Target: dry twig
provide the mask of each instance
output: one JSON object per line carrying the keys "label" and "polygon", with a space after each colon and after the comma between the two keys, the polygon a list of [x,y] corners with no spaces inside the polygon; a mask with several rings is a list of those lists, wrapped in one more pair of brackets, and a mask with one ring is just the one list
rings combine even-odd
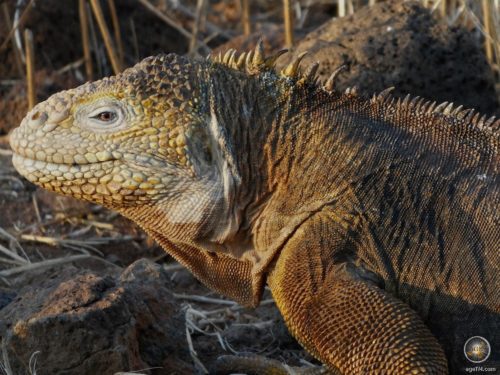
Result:
{"label": "dry twig", "polygon": [[[484,29],[486,34],[491,37],[493,34],[493,29],[491,23],[491,14],[493,9],[493,5],[491,0],[482,0],[482,5],[483,19]],[[485,37],[485,49],[487,58],[490,63],[493,63],[493,47],[491,38]]]}
{"label": "dry twig", "polygon": [[118,58],[119,56],[121,66],[125,65],[124,64],[124,51],[120,28],[119,20],[114,0],[108,0],[108,5],[110,12],[113,26],[116,44],[118,51]]}
{"label": "dry twig", "polygon": [[112,39],[105,21],[103,12],[99,2],[99,0],[90,0],[91,5],[99,27],[111,63],[114,73],[117,74],[122,71],[122,67],[119,59],[116,53],[113,43]]}
{"label": "dry twig", "polygon": [[86,7],[86,0],[79,0],[79,14],[81,34],[85,65],[86,79],[89,80],[93,80],[93,67],[91,53],[90,45],[89,26],[88,19],[87,15],[88,15]]}
{"label": "dry twig", "polygon": [[284,16],[285,38],[285,47],[290,49],[293,45],[294,40],[293,35],[293,19],[291,4],[291,0],[285,0],[283,1],[284,9]]}
{"label": "dry twig", "polygon": [[[14,40],[11,38],[12,43],[12,47],[16,64],[16,67],[21,77],[24,77],[24,69],[22,60],[20,52]],[[4,17],[5,23],[8,29],[12,29],[12,24],[10,16],[7,2],[6,2],[2,4],[3,15]]]}
{"label": "dry twig", "polygon": [[191,36],[189,47],[189,54],[193,57],[196,53],[197,41],[198,34],[202,20],[204,17],[202,13],[206,8],[205,3],[206,5],[206,0],[197,0],[196,13],[195,21],[193,26],[193,30]]}
{"label": "dry twig", "polygon": [[19,18],[20,19],[16,22],[15,22],[13,26],[9,32],[7,36],[0,46],[0,52],[3,50],[10,40],[17,29],[23,25],[29,12],[33,5],[34,1],[35,0],[30,0],[30,1]]}
{"label": "dry twig", "polygon": [[26,61],[26,71],[27,89],[28,105],[28,109],[31,110],[35,106],[36,102],[36,91],[35,80],[34,53],[33,36],[31,30],[25,29],[24,33]]}
{"label": "dry twig", "polygon": [[81,254],[83,255],[78,255],[45,260],[40,262],[36,262],[0,271],[0,277],[8,277],[20,273],[25,272],[32,271],[36,269],[52,267],[58,265],[90,258],[92,256],[89,254]]}
{"label": "dry twig", "polygon": [[250,12],[249,0],[242,0],[241,8],[242,12],[242,19],[243,31],[245,36],[249,36],[251,33]]}
{"label": "dry twig", "polygon": [[152,4],[147,0],[138,0],[143,6],[155,15],[164,22],[178,31],[189,40],[191,37],[191,33],[185,29],[179,24],[168,16],[164,14],[164,13],[160,11]]}

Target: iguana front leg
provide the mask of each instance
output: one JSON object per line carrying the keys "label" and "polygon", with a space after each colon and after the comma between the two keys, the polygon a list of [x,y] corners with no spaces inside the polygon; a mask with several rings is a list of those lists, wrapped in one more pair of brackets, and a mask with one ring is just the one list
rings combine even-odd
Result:
{"label": "iguana front leg", "polygon": [[346,245],[339,232],[312,218],[311,223],[303,225],[285,245],[268,280],[274,298],[291,332],[306,349],[334,371],[346,374],[447,374],[447,364],[444,354],[439,344],[417,314],[407,305],[369,281],[354,277],[350,279],[333,264],[333,254],[342,249],[334,248]]}

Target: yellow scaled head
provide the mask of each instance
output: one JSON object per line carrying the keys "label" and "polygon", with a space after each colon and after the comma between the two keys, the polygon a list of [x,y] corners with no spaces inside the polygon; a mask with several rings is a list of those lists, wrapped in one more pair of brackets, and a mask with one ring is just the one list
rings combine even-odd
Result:
{"label": "yellow scaled head", "polygon": [[10,140],[14,154],[13,161],[16,169],[30,181],[47,189],[116,208],[147,203],[183,189],[191,180],[204,173],[205,159],[210,159],[201,106],[198,99],[199,93],[193,83],[197,83],[196,64],[176,55],[160,55],[147,59],[116,76],[85,84],[75,89],[57,93],[31,110],[11,135]]}

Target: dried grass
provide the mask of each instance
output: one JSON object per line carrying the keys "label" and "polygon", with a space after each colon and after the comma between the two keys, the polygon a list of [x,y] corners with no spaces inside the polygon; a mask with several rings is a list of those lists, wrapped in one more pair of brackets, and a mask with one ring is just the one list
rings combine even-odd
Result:
{"label": "dried grass", "polygon": [[430,8],[432,12],[438,11],[440,15],[447,24],[451,26],[462,26],[468,29],[474,28],[478,42],[484,39],[483,46],[488,60],[495,71],[497,84],[500,83],[500,0],[456,0],[452,1],[440,0],[420,0],[425,6]]}
{"label": "dried grass", "polygon": [[[185,325],[186,339],[190,354],[194,364],[201,373],[208,373],[207,367],[200,359],[195,349],[193,337],[195,334],[215,337],[222,350],[231,352],[233,355],[245,354],[234,349],[223,335],[225,329],[231,325],[244,326],[252,326],[259,329],[269,327],[275,322],[269,321],[264,321],[254,318],[254,322],[246,323],[241,322],[241,319],[249,319],[248,315],[241,315],[238,313],[246,308],[232,301],[198,295],[174,294],[174,297],[178,299],[200,303],[205,303],[210,305],[210,309],[208,310],[197,307],[187,303],[183,305],[185,312]],[[272,299],[266,299],[261,302],[261,307],[275,303]],[[262,352],[260,345],[251,352],[256,353]]]}
{"label": "dried grass", "polygon": [[[8,353],[6,345],[4,339],[0,338],[1,343],[2,359],[0,362],[0,375],[17,375],[14,374],[10,365]],[[37,357],[42,351],[36,351],[31,354],[28,364],[28,371],[30,375],[37,375]]]}

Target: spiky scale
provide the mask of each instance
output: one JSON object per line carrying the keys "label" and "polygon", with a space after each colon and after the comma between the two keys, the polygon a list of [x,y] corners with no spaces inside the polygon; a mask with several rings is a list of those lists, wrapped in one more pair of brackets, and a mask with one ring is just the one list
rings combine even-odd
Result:
{"label": "spiky scale", "polygon": [[456,116],[460,113],[461,113],[462,109],[463,109],[463,105],[461,105],[457,106],[452,112],[451,115]]}
{"label": "spiky scale", "polygon": [[471,123],[475,125],[478,125],[479,121],[481,117],[481,114],[479,113],[475,113],[473,117],[472,118]]}
{"label": "spiky scale", "polygon": [[252,64],[255,66],[259,66],[264,64],[265,60],[264,47],[262,38],[260,38],[257,43],[254,54]]}
{"label": "spiky scale", "polygon": [[282,49],[270,56],[265,59],[265,61],[264,65],[269,69],[274,69],[277,59],[283,55],[284,54],[288,52],[288,49]]}
{"label": "spiky scale", "polygon": [[500,134],[496,134],[500,132],[500,119],[496,119],[493,124],[490,125],[490,127],[492,131],[496,136],[500,136]]}
{"label": "spiky scale", "polygon": [[422,100],[418,107],[417,107],[419,112],[422,113],[427,113],[428,109],[427,109],[430,104],[430,101],[423,99]]}
{"label": "spiky scale", "polygon": [[485,123],[485,127],[491,127],[495,121],[496,119],[496,117],[494,116],[492,116],[486,120]]}
{"label": "spiky scale", "polygon": [[323,89],[328,92],[333,92],[335,88],[335,83],[338,76],[341,72],[347,69],[347,65],[343,64],[334,70],[323,86]]}
{"label": "spiky scale", "polygon": [[281,75],[285,77],[295,78],[298,76],[299,72],[299,68],[301,61],[307,53],[307,51],[299,54],[299,55],[295,60],[290,63],[281,71]]}
{"label": "spiky scale", "polygon": [[319,67],[319,62],[317,61],[315,62],[313,62],[305,71],[303,76],[307,81],[314,82],[316,78],[316,74]]}
{"label": "spiky scale", "polygon": [[234,50],[235,49],[231,49],[227,50],[223,57],[222,62],[223,63],[227,65],[228,65],[229,61]]}
{"label": "spiky scale", "polygon": [[443,110],[443,114],[447,115],[451,115],[453,111],[453,104],[452,102],[446,106]]}
{"label": "spiky scale", "polygon": [[354,87],[347,87],[345,91],[345,95],[346,94],[350,96],[356,96],[358,92],[358,90],[356,86],[352,86]]}
{"label": "spiky scale", "polygon": [[436,104],[437,104],[434,100],[429,106],[427,110],[427,113],[431,113],[437,111],[435,110],[436,108]]}
{"label": "spiky scale", "polygon": [[486,119],[487,117],[486,115],[482,115],[478,120],[477,125],[482,128],[485,126]]}
{"label": "spiky scale", "polygon": [[247,53],[245,52],[243,52],[238,58],[236,64],[237,68],[240,70],[244,69],[246,58]]}
{"label": "spiky scale", "polygon": [[247,53],[245,61],[245,67],[247,71],[252,68],[252,64],[254,53],[255,53],[254,50],[252,50]]}
{"label": "spiky scale", "polygon": [[472,122],[475,114],[476,113],[474,109],[469,109],[471,110],[465,110],[463,111],[467,111],[466,116],[464,119],[465,122],[470,123]]}
{"label": "spiky scale", "polygon": [[237,69],[236,61],[236,57],[237,51],[234,49],[231,55],[229,60],[228,65],[229,66],[234,69]]}
{"label": "spiky scale", "polygon": [[411,108],[416,108],[418,107],[421,100],[422,99],[418,96],[414,96],[416,97],[412,97],[414,98],[410,100],[410,104],[409,104]]}
{"label": "spiky scale", "polygon": [[395,90],[395,87],[392,86],[385,89],[378,94],[377,98],[383,102],[384,101],[390,96],[391,92]]}
{"label": "spiky scale", "polygon": [[443,111],[449,103],[447,102],[443,102],[437,106],[434,110],[433,112],[438,113],[442,113]]}
{"label": "spiky scale", "polygon": [[402,105],[408,107],[410,102],[411,96],[410,94],[407,94],[403,100],[402,103]]}

